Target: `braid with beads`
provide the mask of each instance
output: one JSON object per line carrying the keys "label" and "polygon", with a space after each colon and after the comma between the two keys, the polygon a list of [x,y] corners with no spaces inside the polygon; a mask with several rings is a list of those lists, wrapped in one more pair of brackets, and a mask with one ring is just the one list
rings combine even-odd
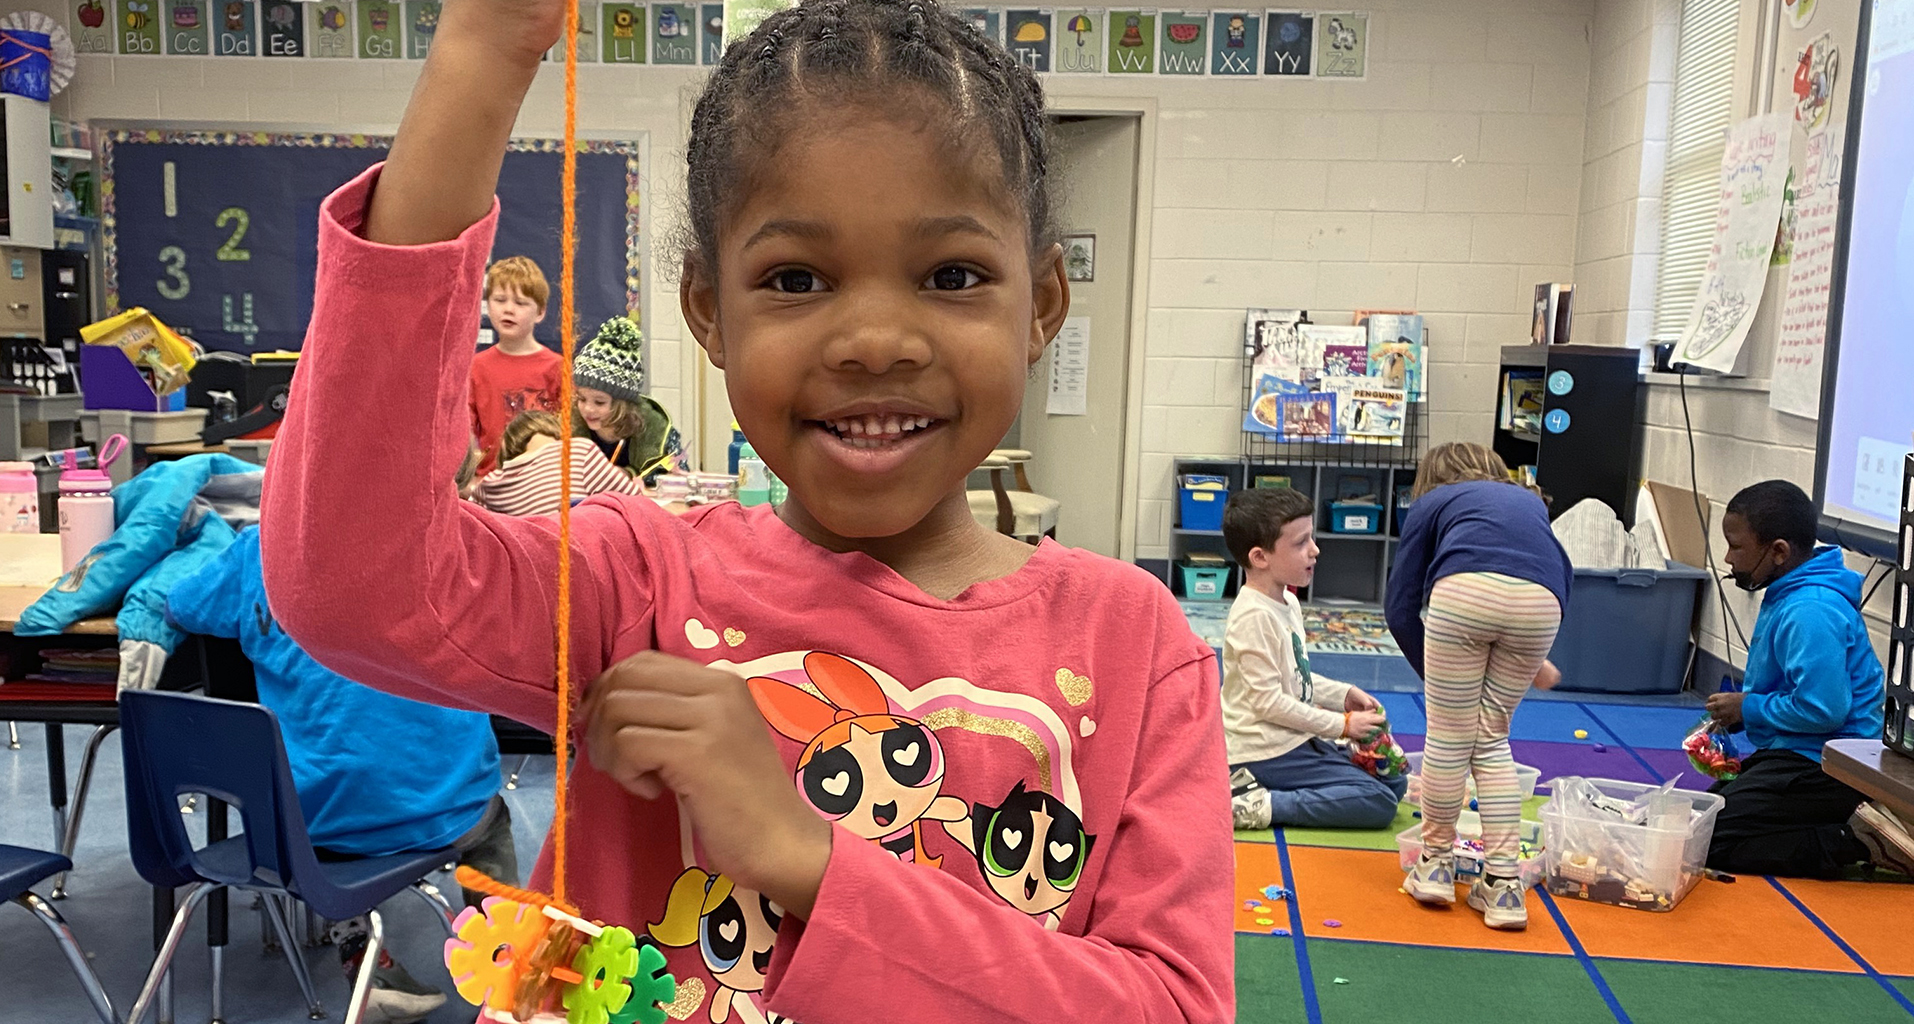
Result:
{"label": "braid with beads", "polygon": [[690,219],[686,258],[715,278],[718,231],[725,215],[748,190],[752,170],[772,154],[805,99],[892,97],[909,89],[948,108],[953,137],[986,135],[1000,158],[1006,192],[1024,209],[1033,258],[1058,241],[1048,175],[1050,146],[1042,88],[1033,72],[934,0],[810,0],[771,15],[748,37],[729,44],[694,109],[686,156]]}

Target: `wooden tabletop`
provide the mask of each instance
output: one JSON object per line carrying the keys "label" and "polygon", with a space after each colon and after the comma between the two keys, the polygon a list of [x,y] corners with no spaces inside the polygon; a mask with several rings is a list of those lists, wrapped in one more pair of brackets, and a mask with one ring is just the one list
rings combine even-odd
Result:
{"label": "wooden tabletop", "polygon": [[1826,743],[1823,753],[1823,767],[1826,774],[1884,803],[1903,818],[1914,818],[1914,759],[1888,749],[1877,739],[1839,739]]}
{"label": "wooden tabletop", "polygon": [[218,453],[230,453],[230,448],[224,444],[208,445],[202,442],[196,441],[173,442],[147,445],[143,450],[147,457],[156,459],[181,458],[199,454]]}
{"label": "wooden tabletop", "polygon": [[[0,586],[0,630],[12,631],[22,612],[45,593],[44,589],[22,586]],[[81,621],[64,631],[71,634],[100,635],[112,636],[118,634],[115,619],[111,617],[95,617]]]}

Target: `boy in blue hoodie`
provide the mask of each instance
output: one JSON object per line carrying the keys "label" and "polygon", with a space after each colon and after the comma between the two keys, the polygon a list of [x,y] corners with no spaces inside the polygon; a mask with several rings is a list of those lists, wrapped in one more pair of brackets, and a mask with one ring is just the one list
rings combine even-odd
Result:
{"label": "boy in blue hoodie", "polygon": [[[500,779],[497,743],[487,715],[424,704],[377,691],[331,672],[310,656],[278,626],[266,598],[260,559],[259,526],[248,526],[224,552],[175,585],[168,597],[168,617],[185,632],[237,639],[254,666],[260,701],[276,714],[310,837],[322,859],[341,859],[454,847],[460,861],[514,885],[518,872],[509,811],[497,792]],[[381,951],[363,1019],[370,1024],[401,1024],[422,1019],[445,1001],[445,994],[416,980],[386,950]],[[363,916],[330,928],[349,987],[357,975],[368,943],[370,920]],[[479,894],[466,892],[467,904],[476,905]]]}
{"label": "boy in blue hoodie", "polygon": [[1860,612],[1862,577],[1844,566],[1840,548],[1815,546],[1816,518],[1812,500],[1794,484],[1774,479],[1744,488],[1728,504],[1722,523],[1733,581],[1745,591],[1766,590],[1749,649],[1742,692],[1710,696],[1707,711],[1725,728],[1744,731],[1756,749],[1737,778],[1712,788],[1727,800],[1717,820],[1707,864],[1718,871],[1836,879],[1868,864],[1914,875],[1914,841],[1892,816],[1865,802],[1862,794],[1826,775],[1821,768],[1823,744],[1835,738],[1879,737],[1885,678]]}

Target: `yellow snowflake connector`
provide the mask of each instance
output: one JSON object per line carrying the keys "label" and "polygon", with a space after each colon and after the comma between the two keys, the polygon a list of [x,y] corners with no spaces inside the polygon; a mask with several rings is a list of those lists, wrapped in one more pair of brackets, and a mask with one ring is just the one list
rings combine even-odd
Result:
{"label": "yellow snowflake connector", "polygon": [[493,894],[477,909],[467,908],[455,922],[457,938],[446,941],[446,962],[459,994],[503,1024],[555,1024],[561,1004],[567,1024],[663,1024],[667,1016],[659,1004],[671,1004],[676,999],[676,984],[660,951],[649,945],[640,949],[629,929],[583,920],[569,905],[561,906],[545,895],[501,884],[469,868],[461,866],[456,877],[467,888]]}

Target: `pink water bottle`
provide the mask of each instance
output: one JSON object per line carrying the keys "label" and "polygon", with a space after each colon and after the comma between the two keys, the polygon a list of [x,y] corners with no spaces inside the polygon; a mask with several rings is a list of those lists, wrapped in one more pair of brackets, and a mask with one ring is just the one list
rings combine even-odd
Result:
{"label": "pink water bottle", "polygon": [[109,538],[115,530],[114,502],[111,494],[112,482],[105,469],[124,449],[127,440],[120,435],[113,435],[102,448],[98,469],[90,470],[79,469],[71,460],[60,478],[59,517],[63,572],[71,572],[96,546]]}
{"label": "pink water bottle", "polygon": [[40,528],[38,497],[38,483],[30,462],[0,462],[0,533],[38,533]]}

